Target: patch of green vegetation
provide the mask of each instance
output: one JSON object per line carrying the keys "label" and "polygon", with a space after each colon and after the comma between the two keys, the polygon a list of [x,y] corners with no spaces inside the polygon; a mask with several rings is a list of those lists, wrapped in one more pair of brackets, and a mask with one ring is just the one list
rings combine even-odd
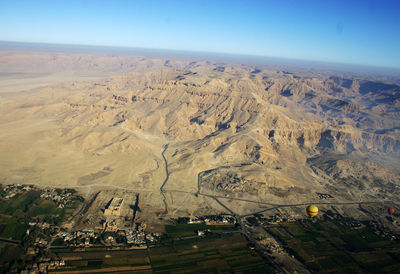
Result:
{"label": "patch of green vegetation", "polygon": [[354,250],[354,251],[366,249],[368,248],[368,244],[366,241],[355,235],[350,234],[346,234],[341,236],[342,240],[348,245],[345,247],[349,250]]}
{"label": "patch of green vegetation", "polygon": [[[344,273],[348,272],[353,273],[370,271],[375,272],[380,272],[383,267],[388,267],[392,265],[396,265],[400,268],[399,260],[394,259],[393,256],[386,255],[389,247],[400,247],[400,241],[392,241],[377,235],[368,227],[356,230],[336,222],[329,220],[319,220],[318,222],[310,221],[290,223],[282,223],[278,226],[266,226],[268,232],[279,240],[293,254],[311,270],[318,272],[335,273],[339,272]],[[374,254],[370,256],[365,254]]]}
{"label": "patch of green vegetation", "polygon": [[0,184],[0,196],[4,196],[6,193]]}
{"label": "patch of green vegetation", "polygon": [[5,244],[1,243],[0,246],[1,247],[0,250],[0,262],[1,264],[4,260],[3,259],[8,250],[9,245],[7,244]]}
{"label": "patch of green vegetation", "polygon": [[51,246],[61,246],[65,245],[65,243],[63,239],[61,238],[56,238],[51,244]]}
{"label": "patch of green vegetation", "polygon": [[174,251],[167,253],[157,252],[157,248],[149,250],[150,255],[153,268],[156,273],[161,272],[172,272],[176,271],[197,272],[203,272],[211,269],[220,272],[242,272],[246,271],[250,273],[258,273],[256,272],[267,273],[272,272],[273,268],[267,265],[259,255],[253,253],[248,249],[247,242],[242,235],[231,235],[221,238],[217,237],[209,240],[208,236],[204,238],[198,238],[196,244],[190,243],[183,244]]}
{"label": "patch of green vegetation", "polygon": [[38,204],[36,208],[33,212],[32,216],[35,217],[41,215],[57,215],[59,214],[61,210],[58,209],[56,203],[51,200],[41,200],[39,204]]}
{"label": "patch of green vegetation", "polygon": [[6,243],[0,243],[0,270],[2,270],[1,274],[2,273],[7,273],[8,267],[10,262],[14,261],[21,255],[23,251],[18,245]]}
{"label": "patch of green vegetation", "polygon": [[68,189],[64,189],[64,193],[68,193],[75,194],[78,192],[74,189],[70,189],[66,188]]}
{"label": "patch of green vegetation", "polygon": [[70,253],[72,251],[71,248],[60,248],[54,247],[56,248],[51,248],[52,253],[56,254],[61,253]]}
{"label": "patch of green vegetation", "polygon": [[[11,240],[20,241],[20,244],[10,244],[3,258],[3,263],[0,267],[0,272],[6,272],[18,265],[19,267],[24,265],[27,261],[31,261],[33,258],[23,254],[23,250],[32,245],[32,244],[37,235],[44,238],[48,237],[49,230],[40,231],[37,227],[31,229],[28,225],[29,222],[45,222],[51,225],[58,225],[66,218],[65,210],[59,207],[54,201],[46,199],[40,197],[43,191],[34,188],[30,190],[26,191],[26,186],[18,186],[10,189],[4,194],[16,194],[12,197],[6,198],[0,198],[0,237]],[[75,200],[69,203],[70,215],[73,211],[80,203],[78,197]],[[56,239],[53,243],[53,245],[61,244],[62,239]],[[28,237],[26,233],[29,228],[30,236]],[[62,190],[57,190],[57,193],[62,193]]]}
{"label": "patch of green vegetation", "polygon": [[357,254],[353,254],[353,258],[363,266],[364,268],[374,272],[379,272],[383,267],[391,265],[398,263],[394,258],[387,254],[382,252],[364,252]]}
{"label": "patch of green vegetation", "polygon": [[123,266],[127,265],[132,266],[139,266],[148,265],[149,263],[149,258],[147,257],[140,258],[134,257],[123,257],[117,256],[119,257],[105,258],[104,261],[103,259],[104,265],[111,266]]}
{"label": "patch of green vegetation", "polygon": [[[186,273],[208,273],[212,272],[219,273],[241,272],[246,273],[269,273],[273,272],[273,268],[267,265],[259,255],[249,250],[246,239],[241,235],[234,233],[223,237],[207,238],[197,238],[195,243],[184,240],[167,241],[165,246],[152,247],[147,250],[106,250],[102,251],[93,248],[90,252],[78,252],[65,249],[51,249],[55,256],[65,259],[68,265],[74,267],[73,270],[85,270],[97,268],[125,266],[143,266],[150,265],[155,273],[165,273],[178,272],[182,271]],[[79,260],[68,260],[69,257],[79,257]]]}
{"label": "patch of green vegetation", "polygon": [[22,224],[14,222],[10,222],[8,223],[7,223],[5,228],[1,234],[0,236],[4,238],[20,241],[23,239],[26,233],[26,231],[28,228],[29,227],[25,224]]}
{"label": "patch of green vegetation", "polygon": [[1,200],[0,203],[0,213],[3,214],[20,218],[25,216],[33,205],[36,200],[40,199],[40,192],[38,191],[32,190],[25,193],[21,193],[16,195],[8,201],[6,200]]}
{"label": "patch of green vegetation", "polygon": [[58,188],[56,188],[55,191],[57,194],[58,195],[62,194],[63,192],[63,190]]}

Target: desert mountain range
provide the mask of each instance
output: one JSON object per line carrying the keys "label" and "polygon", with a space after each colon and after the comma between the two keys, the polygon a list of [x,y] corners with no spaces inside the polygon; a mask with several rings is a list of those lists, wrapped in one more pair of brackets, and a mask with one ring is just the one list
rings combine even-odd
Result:
{"label": "desert mountain range", "polygon": [[[211,196],[225,197],[225,202],[242,214],[261,210],[257,201],[282,204],[290,202],[311,202],[318,199],[317,193],[329,193],[337,202],[385,199],[398,200],[400,177],[400,87],[399,83],[351,75],[284,70],[274,68],[199,60],[171,59],[154,57],[67,53],[15,52],[3,50],[0,55],[0,182],[76,187],[88,195],[98,189],[117,189],[142,193],[144,208],[162,213],[167,202],[168,214],[192,215],[204,211],[225,211]],[[164,194],[159,190],[165,181]],[[19,92],[24,86],[32,89]],[[165,163],[169,174],[166,180]]]}

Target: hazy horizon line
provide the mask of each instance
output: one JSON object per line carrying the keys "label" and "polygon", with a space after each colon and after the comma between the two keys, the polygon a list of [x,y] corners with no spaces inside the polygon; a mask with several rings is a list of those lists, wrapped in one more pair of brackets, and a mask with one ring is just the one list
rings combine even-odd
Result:
{"label": "hazy horizon line", "polygon": [[[244,63],[255,66],[265,66],[270,65],[291,67],[316,70],[320,69],[325,70],[332,70],[342,72],[383,74],[389,76],[396,76],[400,71],[400,67],[391,67],[339,62],[335,62],[316,60],[258,55],[203,51],[199,51],[172,49],[138,47],[126,46],[101,45],[79,44],[50,43],[46,42],[37,42],[15,41],[0,40],[0,49],[4,49],[4,46],[22,46],[18,48],[9,48],[9,50],[22,50],[53,51],[57,52],[74,51],[82,53],[125,54],[142,54],[147,56],[169,58],[168,53],[173,55],[172,57],[195,59],[207,59],[211,58],[215,61],[235,62]],[[92,51],[86,52],[82,52],[84,49]],[[23,46],[28,47],[31,46],[31,48],[23,48]],[[95,48],[97,52],[92,52]],[[109,50],[119,50],[115,52]],[[42,48],[46,46],[49,48]],[[311,66],[315,65],[318,67]]]}

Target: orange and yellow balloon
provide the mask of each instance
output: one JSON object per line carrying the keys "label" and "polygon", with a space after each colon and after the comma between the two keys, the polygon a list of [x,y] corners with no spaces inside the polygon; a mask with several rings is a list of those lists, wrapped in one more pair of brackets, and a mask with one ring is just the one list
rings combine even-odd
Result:
{"label": "orange and yellow balloon", "polygon": [[308,207],[307,205],[306,211],[309,217],[311,218],[315,217],[318,213],[318,207],[317,207],[314,205],[309,205]]}

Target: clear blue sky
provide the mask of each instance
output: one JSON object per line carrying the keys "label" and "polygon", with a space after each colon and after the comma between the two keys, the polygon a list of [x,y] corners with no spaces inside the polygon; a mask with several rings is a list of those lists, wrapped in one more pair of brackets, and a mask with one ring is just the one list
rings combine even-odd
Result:
{"label": "clear blue sky", "polygon": [[32,1],[0,0],[0,41],[14,41],[121,46],[231,53],[360,64],[400,68],[400,1],[394,0],[357,1],[353,0],[342,1],[336,0],[288,0],[252,1],[184,0],[180,1],[156,0],[125,1],[113,0],[106,1],[98,0],[77,1],[71,0]]}

